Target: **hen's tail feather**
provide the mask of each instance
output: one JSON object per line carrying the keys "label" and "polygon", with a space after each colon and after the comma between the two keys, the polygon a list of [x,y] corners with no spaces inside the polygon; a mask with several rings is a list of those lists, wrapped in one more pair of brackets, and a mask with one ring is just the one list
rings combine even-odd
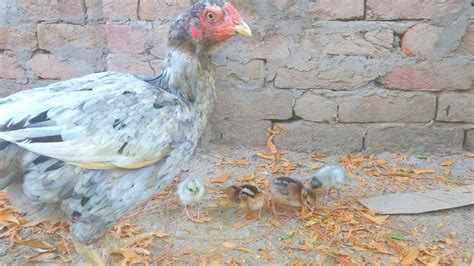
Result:
{"label": "hen's tail feather", "polygon": [[22,183],[19,179],[17,179],[9,185],[7,189],[7,193],[10,200],[18,211],[27,214],[26,219],[32,221],[48,220],[54,223],[62,220],[65,218],[64,214],[61,209],[59,203],[55,204],[48,203],[44,203],[37,201],[31,199],[24,193]]}
{"label": "hen's tail feather", "polygon": [[20,148],[16,145],[6,141],[0,139],[0,189],[4,189],[15,179],[21,178],[23,174],[21,162],[21,159],[26,151]]}

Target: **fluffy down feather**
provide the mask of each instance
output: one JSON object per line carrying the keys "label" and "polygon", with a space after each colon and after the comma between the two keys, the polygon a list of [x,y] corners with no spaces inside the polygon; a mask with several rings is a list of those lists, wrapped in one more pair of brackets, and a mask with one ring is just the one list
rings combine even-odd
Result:
{"label": "fluffy down feather", "polygon": [[346,181],[346,175],[343,169],[339,166],[325,166],[319,170],[315,176],[311,178],[310,187],[313,189],[322,187],[324,189],[328,190],[335,189],[339,190],[343,186]]}

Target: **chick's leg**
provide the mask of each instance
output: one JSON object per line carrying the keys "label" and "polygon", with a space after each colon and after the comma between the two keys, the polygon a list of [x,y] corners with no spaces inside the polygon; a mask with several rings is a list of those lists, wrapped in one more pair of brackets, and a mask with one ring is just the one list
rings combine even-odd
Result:
{"label": "chick's leg", "polygon": [[192,221],[193,218],[189,211],[187,207],[187,205],[185,205],[185,210],[187,217],[191,219]]}
{"label": "chick's leg", "polygon": [[97,249],[91,246],[83,244],[75,240],[73,240],[76,252],[78,253],[87,265],[92,266],[105,266],[106,264]]}

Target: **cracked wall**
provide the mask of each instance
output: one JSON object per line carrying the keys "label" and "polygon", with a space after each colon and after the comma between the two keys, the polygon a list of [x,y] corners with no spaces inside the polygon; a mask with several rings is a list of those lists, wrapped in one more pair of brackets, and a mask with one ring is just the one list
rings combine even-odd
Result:
{"label": "cracked wall", "polygon": [[[443,153],[474,149],[474,2],[470,0],[427,0],[422,3],[416,0],[277,0],[265,1],[233,0],[234,4],[252,27],[255,37],[251,39],[234,38],[218,51],[214,59],[218,75],[219,101],[210,126],[203,138],[204,145],[210,142],[234,145],[264,145],[267,134],[265,129],[276,123],[284,124],[290,131],[279,136],[276,141],[281,148],[301,151],[344,152],[419,151]],[[156,75],[161,68],[166,49],[166,38],[169,25],[188,4],[188,0],[85,0],[63,1],[37,0],[6,0],[0,2],[0,95],[4,96],[20,90],[46,85],[61,80],[101,71],[110,70],[143,75]]]}

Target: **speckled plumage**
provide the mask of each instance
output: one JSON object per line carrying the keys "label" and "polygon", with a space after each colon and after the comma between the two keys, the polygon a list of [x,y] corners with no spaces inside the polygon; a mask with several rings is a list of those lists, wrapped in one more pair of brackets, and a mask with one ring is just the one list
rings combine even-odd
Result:
{"label": "speckled plumage", "polygon": [[55,220],[66,217],[72,222],[71,232],[78,241],[89,244],[97,240],[125,214],[158,193],[171,182],[189,160],[206,125],[215,101],[215,83],[210,53],[217,44],[210,42],[196,42],[189,38],[189,23],[194,20],[200,8],[213,4],[222,5],[223,1],[218,0],[198,1],[171,26],[169,40],[170,48],[166,60],[166,65],[158,77],[146,78],[112,72],[99,73],[52,84],[48,86],[20,92],[0,100],[0,189],[7,187],[10,198],[18,207],[33,218]]}

